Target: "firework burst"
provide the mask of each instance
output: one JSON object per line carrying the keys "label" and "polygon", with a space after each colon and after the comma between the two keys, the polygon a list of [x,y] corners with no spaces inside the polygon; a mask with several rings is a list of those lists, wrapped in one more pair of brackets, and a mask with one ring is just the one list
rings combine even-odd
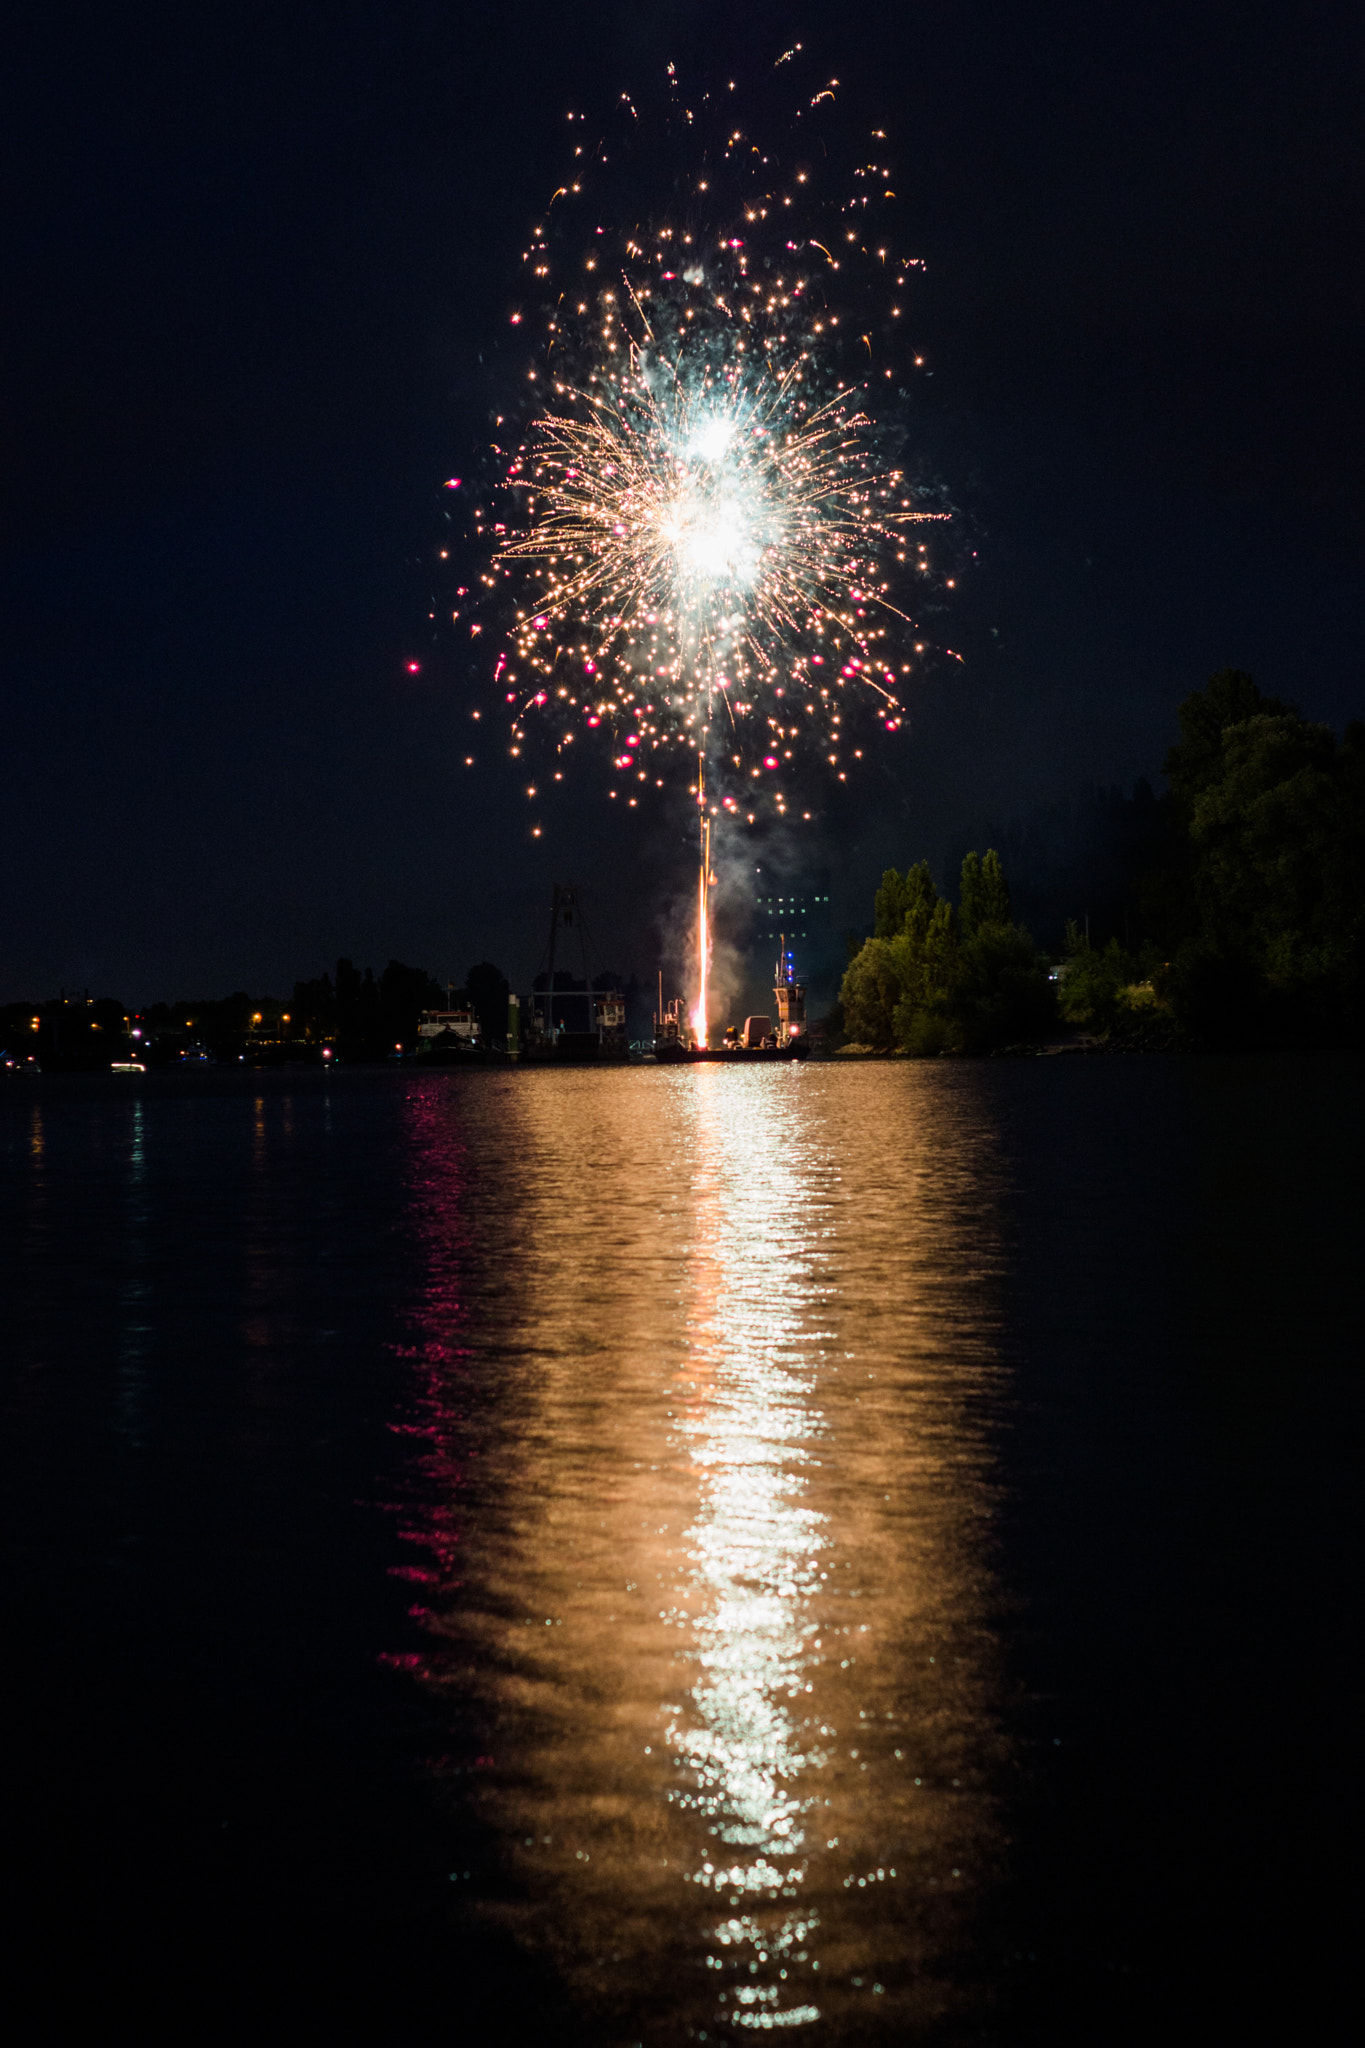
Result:
{"label": "firework burst", "polygon": [[[513,328],[538,333],[522,389],[529,404],[475,525],[490,553],[482,583],[504,640],[494,670],[510,715],[510,754],[530,767],[526,793],[536,806],[578,766],[628,802],[684,784],[706,818],[807,817],[816,775],[847,781],[875,742],[903,727],[906,691],[927,648],[913,613],[935,571],[917,526],[947,515],[916,496],[895,457],[895,415],[918,360],[904,344],[906,286],[918,264],[893,253],[886,214],[895,196],[882,133],[863,139],[847,176],[829,172],[830,152],[810,130],[833,103],[834,80],[813,93],[784,155],[767,154],[705,98],[686,108],[673,81],[660,132],[682,138],[672,202],[641,221],[639,164],[660,154],[627,99],[613,141],[576,121],[575,167],[525,251],[528,301],[509,314]],[[707,863],[704,858],[701,912],[704,981]]]}
{"label": "firework burst", "polygon": [[[824,192],[805,162],[815,138],[803,130],[785,161],[764,155],[737,126],[704,143],[691,110],[674,105],[686,128],[688,202],[652,225],[611,232],[594,221],[606,198],[630,186],[605,139],[580,143],[575,178],[555,195],[555,233],[538,227],[525,261],[542,308],[540,346],[527,371],[528,418],[477,526],[495,548],[483,583],[508,631],[497,665],[518,758],[549,739],[562,780],[577,748],[610,761],[609,785],[631,797],[691,774],[693,791],[717,811],[791,813],[805,769],[847,778],[875,731],[900,728],[907,686],[925,649],[910,606],[933,567],[913,528],[946,515],[915,500],[873,410],[875,389],[909,373],[899,331],[912,262],[893,256],[886,235],[889,165],[864,161]],[[833,84],[821,87],[808,114],[830,100]]]}
{"label": "firework burst", "polygon": [[812,734],[804,716],[819,709],[819,743],[832,740],[838,760],[840,711],[830,708],[830,681],[856,679],[893,726],[901,709],[881,616],[899,617],[877,558],[918,515],[905,502],[899,476],[878,474],[862,436],[868,421],[846,394],[812,399],[808,364],[715,360],[690,337],[670,356],[648,334],[628,339],[623,370],[581,399],[586,416],[550,413],[533,426],[529,452],[512,465],[511,485],[524,496],[524,522],[503,545],[502,560],[529,567],[539,586],[514,642],[519,671],[535,679],[532,702],[561,674],[576,709],[593,719],[647,724],[615,756],[618,771],[632,766],[635,749],[713,752],[719,762],[755,780],[808,750]]}

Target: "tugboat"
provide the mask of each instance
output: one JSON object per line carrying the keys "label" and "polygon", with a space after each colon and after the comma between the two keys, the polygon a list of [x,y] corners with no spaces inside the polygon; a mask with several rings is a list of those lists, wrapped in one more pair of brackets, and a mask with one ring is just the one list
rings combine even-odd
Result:
{"label": "tugboat", "polygon": [[786,948],[784,935],[774,978],[776,1021],[766,1013],[747,1016],[742,1027],[728,1026],[721,1044],[713,1048],[698,1047],[681,997],[664,1006],[660,986],[660,1007],[655,1019],[655,1058],[661,1064],[806,1059],[810,1049],[807,1034],[804,983],[796,978],[793,953]]}
{"label": "tugboat", "polygon": [[677,1064],[697,1055],[694,1032],[685,1012],[684,998],[679,997],[664,1006],[662,996],[662,977],[660,974],[660,1007],[655,1016],[654,1054],[657,1062],[663,1064]]}

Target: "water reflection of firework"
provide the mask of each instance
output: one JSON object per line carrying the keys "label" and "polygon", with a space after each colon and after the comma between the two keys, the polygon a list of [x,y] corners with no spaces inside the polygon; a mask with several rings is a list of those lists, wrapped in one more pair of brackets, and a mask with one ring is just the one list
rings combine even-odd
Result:
{"label": "water reflection of firework", "polygon": [[[943,1074],[870,1068],[838,1085],[823,1069],[701,1069],[672,1076],[570,1074],[563,1089],[452,1093],[454,1082],[425,1081],[408,1103],[415,1222],[427,1271],[415,1307],[414,1497],[403,1519],[430,1561],[422,1669],[451,1718],[434,1769],[501,1847],[500,1877],[476,1872],[470,1910],[553,1962],[586,2039],[651,2043],[740,2042],[777,2029],[804,2040],[922,2039],[958,2005],[972,1924],[997,1868],[994,1594],[990,1580],[990,1417],[1007,1393],[995,1358],[996,1174],[989,1121]],[[514,1192],[496,1176],[462,1186],[454,1148],[470,1160],[515,1157],[525,1168]]]}

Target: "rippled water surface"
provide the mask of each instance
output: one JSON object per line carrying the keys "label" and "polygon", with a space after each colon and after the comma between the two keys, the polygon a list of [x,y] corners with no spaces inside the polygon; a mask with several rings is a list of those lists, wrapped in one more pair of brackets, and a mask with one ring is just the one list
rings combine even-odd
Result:
{"label": "rippled water surface", "polygon": [[43,1083],[4,1095],[9,1640],[18,1653],[12,1761],[35,1956],[156,2008],[211,1982],[281,2037],[364,2017],[373,2037],[622,2043],[1143,2040],[1176,2007],[1255,2037],[1328,1995],[1345,1893],[1352,1427],[1358,1418],[1360,1080],[1351,1063],[1145,1060],[540,1073],[273,1075]]}

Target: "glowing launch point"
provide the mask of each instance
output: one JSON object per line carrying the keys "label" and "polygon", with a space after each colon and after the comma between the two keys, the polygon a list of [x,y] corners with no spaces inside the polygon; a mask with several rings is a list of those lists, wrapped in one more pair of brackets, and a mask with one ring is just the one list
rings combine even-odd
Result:
{"label": "glowing launch point", "polygon": [[[701,853],[698,896],[698,1000],[691,1019],[696,1046],[704,1050],[708,1045],[708,1002],[711,941],[709,914],[711,822],[703,812],[701,824]],[[704,796],[704,780],[701,786]]]}

